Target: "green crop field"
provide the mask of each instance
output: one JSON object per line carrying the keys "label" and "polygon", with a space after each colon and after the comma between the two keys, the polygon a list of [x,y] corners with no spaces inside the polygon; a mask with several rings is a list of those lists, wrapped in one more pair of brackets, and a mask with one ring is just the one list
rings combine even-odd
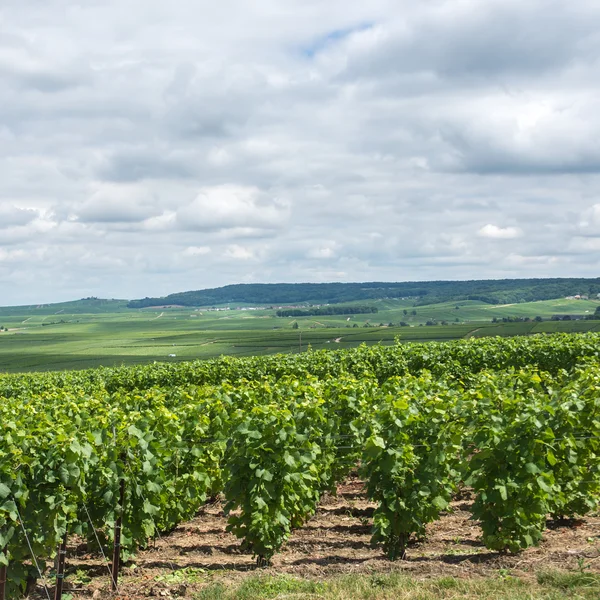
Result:
{"label": "green crop field", "polygon": [[[0,326],[9,330],[0,333],[0,371],[55,370],[216,357],[222,355],[242,356],[300,352],[307,349],[352,348],[362,344],[389,344],[399,337],[401,341],[438,341],[471,337],[527,335],[538,333],[600,331],[600,320],[550,321],[555,314],[592,315],[599,301],[562,299],[505,305],[494,305],[473,301],[448,302],[416,307],[407,300],[373,300],[353,303],[377,307],[378,312],[373,314],[313,316],[290,318],[277,317],[272,307],[222,306],[220,310],[182,308],[127,309],[126,301],[90,299],[51,305],[0,308]],[[533,320],[537,316],[547,320],[540,322],[501,322],[502,318],[528,317]],[[491,323],[495,317],[500,323]]]}
{"label": "green crop field", "polygon": [[[248,358],[225,357],[205,361],[50,373],[0,374],[0,597],[41,597],[53,587],[57,599],[63,583],[78,596],[137,598],[152,596],[215,598],[296,597],[299,584],[281,579],[274,594],[221,595],[222,587],[208,576],[271,567],[271,574],[293,566],[293,573],[327,574],[326,565],[349,567],[364,575],[391,572],[398,560],[405,569],[459,566],[461,578],[521,571],[545,575],[537,580],[546,590],[530,588],[519,598],[599,598],[598,510],[600,497],[600,363],[597,351],[600,333],[459,340],[447,343],[407,344]],[[408,596],[395,587],[385,595],[365,594],[364,598],[459,598],[455,595]],[[169,332],[162,338],[163,347],[192,335],[191,331]],[[248,330],[243,341],[252,352],[261,339],[259,330]],[[579,588],[571,595],[542,595],[551,587]],[[489,588],[476,597],[516,598],[505,589],[491,597]],[[106,555],[112,545],[112,567],[107,571],[98,548]],[[278,333],[281,347],[294,340],[286,329]],[[262,578],[246,584],[258,590],[269,586]],[[129,336],[141,323],[122,321]],[[548,325],[549,323],[508,323],[499,327]],[[558,564],[566,571],[548,574]]]}

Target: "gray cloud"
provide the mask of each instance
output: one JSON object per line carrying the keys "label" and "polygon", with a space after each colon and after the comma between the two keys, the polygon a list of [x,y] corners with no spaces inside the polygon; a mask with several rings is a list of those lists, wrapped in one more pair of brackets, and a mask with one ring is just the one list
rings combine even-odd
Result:
{"label": "gray cloud", "polygon": [[84,223],[137,223],[158,216],[161,211],[156,205],[156,198],[144,189],[139,187],[112,185],[104,184],[96,191],[80,206],[74,207],[76,219]]}
{"label": "gray cloud", "polygon": [[[396,14],[387,22],[356,33],[345,41],[345,48],[327,47],[331,56],[324,57],[324,61],[343,65],[341,72],[344,78],[359,78],[376,79],[408,73],[433,73],[444,78],[467,78],[493,79],[502,76],[532,74],[537,77],[552,69],[563,69],[574,64],[596,60],[599,47],[595,23],[600,15],[598,7],[592,2],[578,2],[567,4],[559,0],[530,0],[526,2],[491,0],[484,4],[476,1],[463,3],[441,2],[426,3],[421,9]],[[338,55],[343,52],[346,60],[341,62]]]}
{"label": "gray cloud", "polygon": [[5,228],[11,226],[21,226],[26,225],[38,217],[38,212],[33,209],[21,208],[9,205],[1,206],[0,204],[0,228]]}
{"label": "gray cloud", "polygon": [[183,179],[192,177],[194,173],[193,167],[185,157],[169,156],[169,151],[165,150],[166,157],[161,151],[152,152],[146,149],[129,150],[112,154],[98,170],[98,177],[105,180],[119,182],[132,182],[150,179]]}
{"label": "gray cloud", "polygon": [[201,10],[195,1],[124,0],[27,2],[4,0],[0,14],[0,276],[12,284],[3,294],[4,303],[41,302],[82,296],[137,297],[242,281],[337,281],[596,275],[600,264],[600,119],[598,115],[600,43],[596,30],[600,9],[592,0],[489,0],[349,3],[343,0],[292,0],[283,11],[262,0],[251,3],[229,0]]}

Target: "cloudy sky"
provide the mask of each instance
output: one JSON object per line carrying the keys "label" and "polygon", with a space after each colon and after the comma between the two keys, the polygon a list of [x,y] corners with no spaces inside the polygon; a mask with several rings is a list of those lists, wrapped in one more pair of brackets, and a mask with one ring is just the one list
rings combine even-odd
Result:
{"label": "cloudy sky", "polygon": [[243,282],[416,280],[600,275],[600,3],[595,0],[222,0],[215,2],[192,0],[2,0],[0,7],[0,305],[57,301],[89,296],[131,298]]}

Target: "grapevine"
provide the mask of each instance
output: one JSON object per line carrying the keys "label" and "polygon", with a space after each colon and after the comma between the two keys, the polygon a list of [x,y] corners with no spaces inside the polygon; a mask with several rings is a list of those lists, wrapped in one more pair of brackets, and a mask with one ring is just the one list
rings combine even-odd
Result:
{"label": "grapevine", "polygon": [[[518,552],[541,541],[547,518],[583,516],[596,508],[600,499],[600,391],[599,334],[583,334],[370,347],[296,355],[239,359],[225,357],[209,361],[67,372],[0,376],[0,566],[8,565],[8,597],[16,598],[30,590],[39,576],[33,557],[44,574],[65,534],[87,537],[91,549],[112,544],[115,521],[122,511],[122,540],[125,559],[157,535],[192,517],[208,498],[224,494],[231,532],[265,565],[287,540],[291,532],[312,517],[323,494],[330,492],[356,467],[365,480],[368,496],[378,504],[374,517],[373,542],[382,544],[390,559],[404,556],[411,540],[426,535],[427,525],[449,510],[453,494],[459,484],[471,486],[476,496],[472,514],[481,524],[483,541],[492,550]],[[124,489],[123,507],[118,499]]]}

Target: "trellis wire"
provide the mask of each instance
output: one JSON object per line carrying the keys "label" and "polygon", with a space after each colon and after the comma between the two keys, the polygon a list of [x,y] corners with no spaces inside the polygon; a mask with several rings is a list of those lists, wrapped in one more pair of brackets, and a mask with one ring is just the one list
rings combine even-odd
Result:
{"label": "trellis wire", "polygon": [[109,573],[112,582],[115,586],[117,585],[113,577],[112,571],[109,566],[110,562],[107,557],[104,551],[97,532],[96,528],[95,528],[89,512],[87,506],[85,502],[82,502],[89,521],[95,536],[98,546],[103,557],[105,562],[105,565]]}
{"label": "trellis wire", "polygon": [[36,568],[43,584],[44,590],[48,600],[51,600],[49,594],[46,580],[40,569],[37,559],[30,542],[29,537],[25,528],[24,523],[22,518],[16,501],[15,502],[15,507],[23,533],[24,533],[27,544]]}

